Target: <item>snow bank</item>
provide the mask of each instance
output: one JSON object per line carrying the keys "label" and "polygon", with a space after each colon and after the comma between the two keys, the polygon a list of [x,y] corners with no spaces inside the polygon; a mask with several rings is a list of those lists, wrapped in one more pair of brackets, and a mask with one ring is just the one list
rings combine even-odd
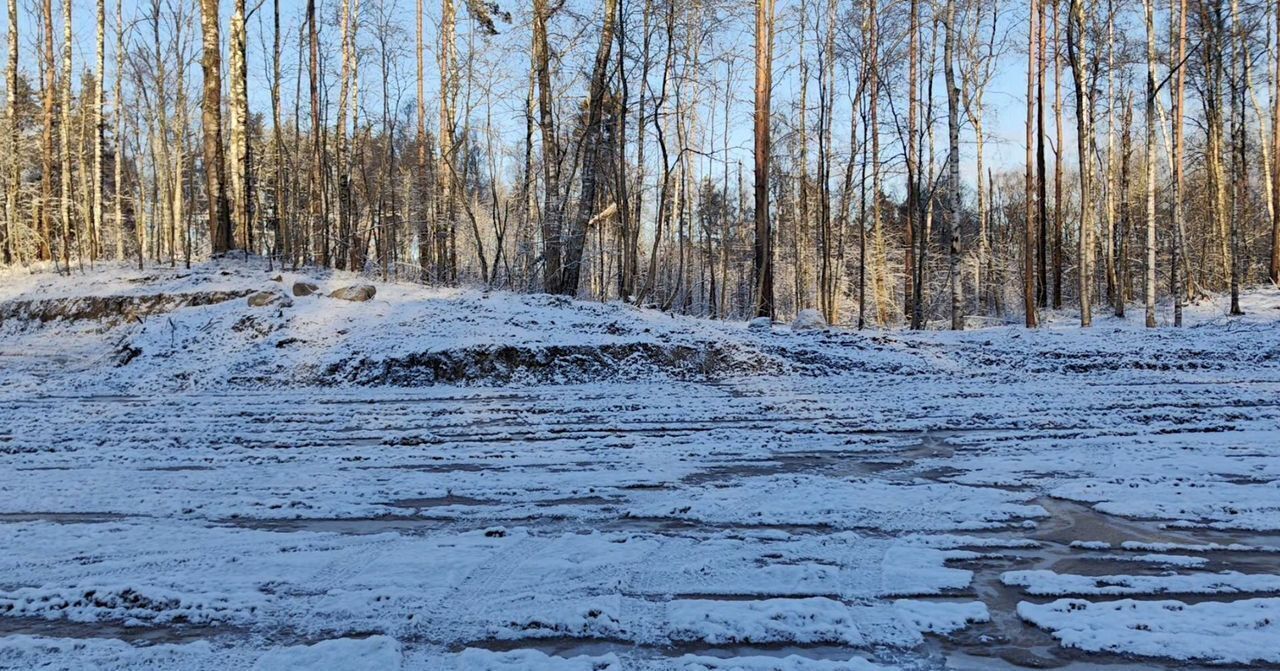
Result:
{"label": "snow bank", "polygon": [[[670,667],[684,671],[888,671],[891,667],[881,666],[856,657],[840,660],[812,659],[794,655],[776,657],[762,656],[750,656],[721,658],[698,655],[685,655],[672,660]],[[651,668],[660,668],[657,664]]]}
{"label": "snow bank", "polygon": [[1048,570],[1023,570],[1002,573],[1001,579],[1004,585],[1025,587],[1026,593],[1034,595],[1100,595],[1269,593],[1280,592],[1280,575],[1250,574],[1235,572],[1179,574],[1157,576],[1135,575],[1110,575],[1094,576],[1063,574]]}
{"label": "snow bank", "polygon": [[553,656],[537,650],[521,650],[497,652],[474,648],[468,648],[455,657],[453,668],[463,671],[623,671],[622,663],[616,654],[596,656],[581,655],[571,657]]}
{"label": "snow bank", "polygon": [[1207,602],[1191,605],[1178,601],[1144,601],[1126,600],[1098,603],[1077,599],[1064,599],[1042,605],[1025,602],[1018,604],[1018,613],[1023,619],[1051,632],[1062,645],[1084,650],[1229,664],[1246,664],[1258,662],[1280,663],[1280,599],[1266,598],[1226,602]]}
{"label": "snow bank", "polygon": [[399,642],[386,636],[373,636],[363,639],[346,638],[327,640],[311,645],[285,647],[269,651],[261,656],[254,665],[254,671],[310,671],[316,669],[328,671],[361,671],[372,669],[383,671],[394,671],[402,667],[402,656]]}

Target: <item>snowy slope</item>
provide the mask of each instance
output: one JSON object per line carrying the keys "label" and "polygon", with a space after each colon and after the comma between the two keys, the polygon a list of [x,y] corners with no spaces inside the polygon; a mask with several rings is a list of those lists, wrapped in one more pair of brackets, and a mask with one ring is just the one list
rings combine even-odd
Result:
{"label": "snowy slope", "polygon": [[[1275,594],[1280,586],[1280,291],[1246,295],[1244,318],[1226,319],[1216,303],[1193,307],[1186,328],[1150,330],[1110,318],[1083,332],[1062,316],[1036,332],[1004,326],[959,333],[751,331],[747,326],[550,297],[377,283],[374,300],[358,304],[327,297],[329,291],[369,280],[346,274],[281,273],[235,261],[185,269],[102,269],[66,278],[9,272],[0,294],[0,668],[209,669],[716,669],[775,670],[1008,668],[1007,663],[1060,666],[1087,654],[1114,668],[1151,669],[1185,663],[1275,664]],[[323,290],[283,306],[250,307],[247,296],[309,279]]]}

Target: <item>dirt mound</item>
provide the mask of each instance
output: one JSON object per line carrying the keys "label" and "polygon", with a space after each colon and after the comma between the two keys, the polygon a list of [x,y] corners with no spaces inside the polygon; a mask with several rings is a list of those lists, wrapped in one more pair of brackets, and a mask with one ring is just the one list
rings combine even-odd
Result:
{"label": "dirt mound", "polygon": [[663,344],[650,342],[625,342],[598,345],[496,346],[475,346],[384,358],[362,356],[331,364],[320,373],[317,382],[329,384],[412,386],[440,384],[577,383],[607,380],[636,380],[656,377],[689,381],[705,381],[740,375],[781,375],[789,370],[788,362],[762,353],[716,343]]}
{"label": "dirt mound", "polygon": [[99,320],[110,326],[139,320],[151,315],[168,313],[181,308],[215,304],[243,297],[254,292],[248,289],[244,290],[161,294],[88,296],[31,300],[17,300],[0,303],[0,327],[14,322],[40,324],[58,320],[66,321]]}

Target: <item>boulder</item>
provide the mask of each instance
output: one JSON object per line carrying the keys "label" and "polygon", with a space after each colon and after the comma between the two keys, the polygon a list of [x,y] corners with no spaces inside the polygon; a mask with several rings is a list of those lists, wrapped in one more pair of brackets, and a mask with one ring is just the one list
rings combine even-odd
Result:
{"label": "boulder", "polygon": [[803,309],[798,314],[791,326],[792,330],[796,332],[822,330],[827,328],[827,324],[821,313],[815,309]]}
{"label": "boulder", "polygon": [[294,296],[301,297],[308,296],[317,293],[319,290],[319,286],[311,282],[303,281],[299,281],[294,283],[292,290]]}
{"label": "boulder", "polygon": [[772,328],[772,320],[768,317],[758,317],[748,321],[748,329],[751,331],[770,331]]}
{"label": "boulder", "polygon": [[251,307],[264,307],[276,305],[283,307],[288,307],[292,305],[291,299],[283,294],[275,291],[260,291],[250,294],[247,298],[247,304]]}
{"label": "boulder", "polygon": [[340,288],[330,293],[330,297],[348,301],[361,302],[367,301],[373,298],[376,293],[376,288],[372,285],[365,284],[363,285],[354,285]]}

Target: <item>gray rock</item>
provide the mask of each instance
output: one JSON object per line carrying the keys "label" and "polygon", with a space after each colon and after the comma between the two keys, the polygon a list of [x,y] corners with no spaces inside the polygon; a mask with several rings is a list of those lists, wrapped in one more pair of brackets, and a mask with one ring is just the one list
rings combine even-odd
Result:
{"label": "gray rock", "polygon": [[252,294],[247,297],[247,304],[251,307],[264,307],[276,305],[283,307],[290,307],[292,304],[292,300],[283,294],[273,291],[260,291]]}
{"label": "gray rock", "polygon": [[803,309],[799,313],[791,325],[792,330],[796,332],[822,330],[827,328],[827,324],[822,314],[817,309]]}
{"label": "gray rock", "polygon": [[292,290],[294,296],[302,297],[314,294],[319,291],[319,286],[311,282],[303,281],[299,281],[294,283]]}
{"label": "gray rock", "polygon": [[329,294],[330,297],[348,301],[361,302],[367,301],[373,298],[376,293],[376,288],[372,285],[364,284],[366,285],[354,285],[337,289]]}

